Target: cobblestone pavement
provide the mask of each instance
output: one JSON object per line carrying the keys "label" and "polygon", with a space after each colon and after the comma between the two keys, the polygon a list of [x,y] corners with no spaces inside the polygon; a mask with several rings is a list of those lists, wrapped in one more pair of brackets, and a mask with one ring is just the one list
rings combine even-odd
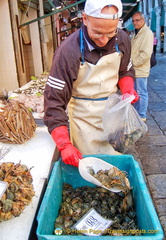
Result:
{"label": "cobblestone pavement", "polygon": [[163,56],[163,54],[156,54],[157,61],[157,65],[152,68],[148,80],[149,103],[148,110],[148,114],[147,121],[148,131],[145,136],[140,139],[130,151],[129,154],[132,154],[139,163],[141,167],[149,190],[155,207],[161,224],[163,228],[165,235],[166,240],[166,56]]}

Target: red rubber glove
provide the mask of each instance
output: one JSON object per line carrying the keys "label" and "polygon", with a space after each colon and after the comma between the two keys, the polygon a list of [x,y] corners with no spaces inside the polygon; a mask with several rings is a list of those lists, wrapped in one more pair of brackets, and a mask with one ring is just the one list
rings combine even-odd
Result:
{"label": "red rubber glove", "polygon": [[118,85],[120,89],[122,94],[130,93],[128,94],[133,95],[135,96],[135,99],[131,102],[132,104],[138,101],[139,100],[139,96],[137,92],[135,91],[134,86],[134,81],[132,77],[127,76],[122,78],[121,78],[118,83]]}
{"label": "red rubber glove", "polygon": [[57,147],[61,154],[62,159],[65,164],[69,164],[78,167],[79,159],[82,159],[82,155],[77,148],[74,147],[70,141],[69,136],[68,130],[66,126],[61,126],[56,128],[52,131],[51,135],[53,139],[56,144]]}

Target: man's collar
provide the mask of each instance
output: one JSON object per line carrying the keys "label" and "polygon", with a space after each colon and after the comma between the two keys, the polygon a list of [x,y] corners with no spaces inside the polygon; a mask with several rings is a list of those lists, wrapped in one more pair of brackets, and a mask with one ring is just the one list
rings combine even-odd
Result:
{"label": "man's collar", "polygon": [[89,49],[89,51],[91,51],[95,49],[88,41],[85,36],[84,34],[84,37]]}
{"label": "man's collar", "polygon": [[135,36],[136,34],[137,36],[138,32],[142,32],[142,29],[144,29],[146,25],[146,23],[139,29],[135,29]]}

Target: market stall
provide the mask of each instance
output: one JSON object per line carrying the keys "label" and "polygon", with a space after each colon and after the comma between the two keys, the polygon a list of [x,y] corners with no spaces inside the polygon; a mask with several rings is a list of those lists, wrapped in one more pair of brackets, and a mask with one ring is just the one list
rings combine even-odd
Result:
{"label": "market stall", "polygon": [[21,163],[27,165],[30,169],[32,166],[31,172],[33,179],[33,184],[35,192],[35,196],[32,198],[32,202],[27,206],[26,206],[24,210],[19,217],[14,217],[10,220],[4,221],[0,223],[0,235],[1,240],[11,239],[12,240],[28,240],[31,230],[37,209],[44,186],[47,179],[50,171],[53,154],[55,149],[55,145],[50,136],[47,130],[46,126],[37,127],[34,135],[31,139],[26,142],[22,144],[8,144],[0,143],[0,149],[2,157],[0,163],[4,162],[8,162],[19,163],[21,160]]}
{"label": "market stall", "polygon": [[[35,235],[34,223],[37,212],[41,202],[48,178],[52,169],[52,163],[55,150],[55,145],[46,127],[43,122],[44,107],[43,94],[47,78],[47,74],[43,74],[38,78],[32,77],[30,82],[20,88],[8,93],[7,99],[0,102],[0,167],[1,173],[0,180],[2,181],[0,187],[0,198],[1,202],[0,217],[0,239],[3,240],[9,239],[14,240],[25,240],[32,239],[31,235]],[[23,186],[24,178],[18,174],[19,170],[14,172],[16,164],[22,167],[27,166],[28,172],[23,173],[23,175],[30,174],[31,185],[33,189],[32,195],[29,199],[23,195],[23,189],[28,192],[29,189]],[[19,190],[20,187],[20,196],[18,196],[18,190],[12,192],[11,187],[11,182],[17,184]],[[25,205],[19,213],[19,206],[22,207],[22,205],[17,204],[17,213],[14,206],[21,198]],[[8,202],[12,201],[12,206],[11,210],[7,209],[3,210],[4,204]],[[4,182],[8,182],[7,188],[3,194],[2,192],[2,186]],[[14,195],[13,199],[8,197],[7,195],[9,191]],[[9,171],[2,169],[2,165],[8,167]],[[12,168],[5,163],[13,163]],[[16,213],[14,215],[14,209]]]}

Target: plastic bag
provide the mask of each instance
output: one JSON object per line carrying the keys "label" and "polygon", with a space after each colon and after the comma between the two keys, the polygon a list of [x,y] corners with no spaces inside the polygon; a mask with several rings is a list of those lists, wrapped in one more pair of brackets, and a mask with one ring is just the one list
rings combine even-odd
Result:
{"label": "plastic bag", "polygon": [[131,104],[134,98],[134,95],[126,94],[124,95],[112,94],[108,99],[106,103],[105,110],[102,118],[104,133],[107,140],[112,146],[115,150],[121,153],[125,152],[137,141],[146,133],[148,129],[146,124],[144,123],[135,109]]}

